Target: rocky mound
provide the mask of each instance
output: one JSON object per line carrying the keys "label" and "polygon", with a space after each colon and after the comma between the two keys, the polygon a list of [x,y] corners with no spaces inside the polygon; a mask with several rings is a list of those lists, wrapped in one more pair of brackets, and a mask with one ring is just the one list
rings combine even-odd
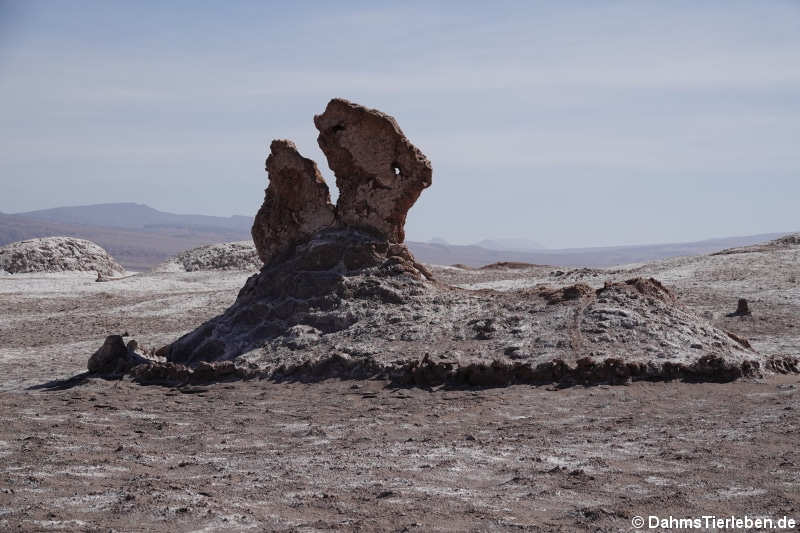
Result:
{"label": "rocky mound", "polygon": [[153,271],[160,272],[185,272],[222,270],[229,271],[245,271],[258,272],[263,264],[252,241],[240,241],[236,242],[222,243],[203,246],[187,250],[157,266]]}
{"label": "rocky mound", "polygon": [[784,249],[788,249],[794,246],[800,245],[800,232],[796,233],[791,233],[764,243],[746,246],[731,248],[720,251],[709,255],[725,255],[745,253],[763,252],[767,252]]}
{"label": "rocky mound", "polygon": [[800,232],[796,233],[788,234],[779,238],[773,240],[771,243],[781,246],[789,246],[800,245]]}
{"label": "rocky mound", "polygon": [[[641,379],[676,379],[727,381],[772,370],[798,371],[797,361],[769,361],[752,350],[747,341],[717,328],[683,308],[669,290],[655,280],[638,278],[594,289],[582,284],[556,289],[540,287],[529,291],[500,293],[457,289],[432,283],[403,256],[395,256],[379,242],[365,235],[334,232],[320,235],[299,248],[293,258],[250,279],[230,310],[158,352],[170,362],[139,364],[130,371],[140,382],[199,382],[237,377],[311,380],[331,377],[354,378],[382,377],[401,384],[434,385],[443,383],[493,386],[517,383],[618,383]],[[341,248],[343,237],[351,244]]]}
{"label": "rocky mound", "polygon": [[[586,383],[679,378],[724,381],[779,367],[752,350],[747,341],[717,328],[682,307],[670,290],[656,280],[637,278],[596,289],[583,284],[557,288],[540,287],[518,292],[471,291],[439,284],[402,243],[406,212],[431,180],[431,164],[403,135],[392,117],[342,100],[333,100],[315,122],[320,131],[319,142],[335,175],[341,193],[336,206],[331,205],[328,189],[314,162],[301,156],[290,141],[273,141],[266,164],[270,181],[252,233],[264,268],[248,280],[229,310],[155,353],[149,362],[141,362],[143,354],[115,342],[117,358],[107,356],[111,347],[94,356],[93,371],[129,372],[142,382],[196,382],[234,377],[260,376],[275,379],[314,379],[335,376],[354,378],[377,376],[411,384],[462,383],[477,385],[503,385],[511,383]],[[796,368],[797,361],[789,361],[779,368]]]}
{"label": "rocky mound", "polygon": [[318,233],[309,242],[299,245],[293,255],[282,262],[265,267],[259,274],[250,278],[240,292],[235,304],[224,313],[172,344],[167,355],[170,361],[185,363],[226,360],[257,350],[279,337],[287,336],[286,343],[293,347],[308,347],[321,336],[348,329],[386,305],[408,302],[428,289],[431,284],[425,282],[427,272],[423,266],[416,264],[405,246],[386,242],[358,230],[334,229]]}
{"label": "rocky mound", "polygon": [[112,276],[124,273],[125,269],[114,260],[103,248],[92,242],[86,240],[69,237],[47,237],[27,240],[13,243],[0,248],[0,268],[12,274],[38,272],[94,271],[103,276]]}

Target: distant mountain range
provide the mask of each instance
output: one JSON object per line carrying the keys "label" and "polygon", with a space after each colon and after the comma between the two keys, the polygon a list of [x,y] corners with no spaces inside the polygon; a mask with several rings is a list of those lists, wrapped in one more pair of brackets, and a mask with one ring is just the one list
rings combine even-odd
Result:
{"label": "distant mountain range", "polygon": [[[114,203],[56,208],[12,214],[0,214],[0,246],[24,239],[59,235],[88,239],[104,247],[129,270],[145,270],[187,249],[207,244],[246,240],[250,239],[251,216],[218,217],[202,215],[181,215],[159,211],[143,204],[127,203]],[[783,232],[757,235],[716,239],[685,243],[566,249],[540,249],[541,245],[529,239],[487,239],[475,245],[452,245],[439,238],[426,243],[413,241],[407,243],[418,260],[431,264],[479,266],[496,262],[507,261],[564,266],[608,266],[714,252],[726,248],[756,244],[780,237]]]}
{"label": "distant mountain range", "polygon": [[63,207],[18,213],[14,215],[65,224],[75,224],[113,228],[136,229],[161,228],[190,228],[202,231],[210,231],[224,230],[249,232],[252,224],[252,217],[242,216],[221,217],[202,215],[182,215],[160,211],[143,204],[131,203],[109,203],[91,205]]}
{"label": "distant mountain range", "polygon": [[0,214],[0,246],[25,239],[50,236],[69,236],[83,238],[95,242],[107,250],[128,270],[145,270],[186,249],[213,243],[248,240],[253,218],[243,216],[219,217],[200,215],[180,215],[159,211],[142,204],[126,203],[117,203],[55,208],[14,214]]}
{"label": "distant mountain range", "polygon": [[430,242],[425,243],[415,242],[407,243],[417,259],[425,263],[445,265],[460,264],[473,267],[499,262],[515,262],[572,267],[602,267],[651,261],[675,257],[705,254],[729,248],[761,243],[777,238],[786,233],[771,233],[756,235],[722,238],[683,243],[561,249],[546,249],[535,251],[503,250],[488,249],[478,245],[455,245]]}
{"label": "distant mountain range", "polygon": [[497,239],[485,239],[475,244],[475,246],[491,250],[506,251],[520,251],[525,252],[546,249],[543,245],[538,242],[524,238],[501,238]]}

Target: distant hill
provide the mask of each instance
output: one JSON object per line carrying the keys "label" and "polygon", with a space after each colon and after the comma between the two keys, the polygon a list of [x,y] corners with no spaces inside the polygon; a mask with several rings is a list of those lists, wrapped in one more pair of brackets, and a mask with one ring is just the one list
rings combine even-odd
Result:
{"label": "distant hill", "polygon": [[252,217],[242,216],[220,217],[201,215],[183,215],[159,211],[143,204],[131,203],[110,203],[79,206],[62,207],[19,213],[15,215],[64,224],[75,224],[113,228],[138,229],[171,227],[201,230],[220,230],[249,231],[252,224]]}
{"label": "distant hill", "polygon": [[523,252],[540,250],[546,248],[541,243],[525,238],[501,238],[497,239],[485,239],[475,244],[475,246],[491,250],[510,251],[525,251]]}
{"label": "distant hill", "polygon": [[432,243],[408,242],[409,247],[417,259],[425,263],[442,265],[461,264],[469,266],[480,266],[501,261],[518,262],[546,265],[600,267],[650,261],[672,257],[697,255],[719,251],[728,248],[762,243],[784,235],[784,233],[771,233],[757,235],[714,239],[685,243],[563,249],[549,249],[537,251],[496,250],[474,245],[456,245]]}
{"label": "distant hill", "polygon": [[[110,252],[128,270],[146,270],[190,248],[217,243],[250,240],[251,217],[242,216],[220,217],[201,215],[181,215],[159,211],[143,204],[116,203],[56,208],[15,214],[0,214],[0,245],[35,237],[68,236],[86,239],[95,242]],[[426,243],[413,241],[407,243],[418,260],[432,264],[480,266],[503,261],[566,266],[608,266],[720,251],[724,249],[761,243],[780,237],[783,232],[708,240],[686,243],[568,249],[519,250],[519,246],[528,247],[537,243],[524,239],[493,239],[482,241],[482,245],[452,245],[441,239]]]}

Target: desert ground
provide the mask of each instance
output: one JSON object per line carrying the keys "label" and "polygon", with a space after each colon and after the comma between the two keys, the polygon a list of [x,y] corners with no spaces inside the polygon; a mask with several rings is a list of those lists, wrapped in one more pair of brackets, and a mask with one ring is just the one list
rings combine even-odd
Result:
{"label": "desert ground", "polygon": [[[4,376],[0,385],[0,529],[10,531],[323,531],[630,531],[633,516],[800,516],[800,463],[796,451],[800,420],[799,375],[766,373],[763,378],[721,383],[635,381],[626,385],[473,387],[455,386],[403,386],[380,379],[250,380],[178,387],[137,384],[130,379],[108,380],[84,375],[87,359],[109,333],[126,333],[148,347],[167,344],[227,308],[250,272],[152,272],[100,284],[91,273],[0,275],[0,370]],[[757,352],[774,355],[800,355],[800,247],[792,246],[677,259],[605,269],[582,269],[511,265],[480,269],[430,266],[438,280],[470,290],[517,291],[543,283],[557,287],[581,282],[599,288],[605,281],[654,276],[676,293],[682,305],[716,325],[748,338]],[[752,316],[729,317],[739,298],[748,298]]]}

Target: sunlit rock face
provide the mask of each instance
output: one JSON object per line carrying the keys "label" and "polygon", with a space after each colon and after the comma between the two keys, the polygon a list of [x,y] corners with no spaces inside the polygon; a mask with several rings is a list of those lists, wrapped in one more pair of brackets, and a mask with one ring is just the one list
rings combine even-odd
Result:
{"label": "sunlit rock face", "polygon": [[327,157],[329,166],[335,175],[340,194],[337,204],[337,216],[341,223],[376,233],[395,243],[404,242],[404,229],[407,213],[425,188],[431,186],[432,168],[426,156],[407,139],[393,117],[376,110],[367,108],[342,99],[332,99],[322,114],[315,116],[314,123],[319,131],[318,144]]}
{"label": "sunlit rock face", "polygon": [[290,140],[274,140],[265,166],[270,178],[264,201],[255,219],[252,234],[259,256],[265,264],[284,259],[297,245],[308,241],[318,231],[335,228],[351,228],[363,231],[392,243],[402,243],[405,238],[404,227],[408,211],[425,188],[431,185],[432,167],[426,156],[406,138],[394,118],[379,111],[367,108],[342,99],[332,99],[323,113],[314,117],[314,123],[320,132],[318,141],[336,177],[336,184],[340,192],[336,206],[331,204],[329,190],[314,161],[302,156]]}
{"label": "sunlit rock face", "polygon": [[260,258],[266,265],[284,256],[298,244],[307,240],[318,231],[332,226],[335,222],[335,207],[331,204],[329,190],[316,165],[312,160],[302,157],[292,142],[287,140],[276,140],[271,143],[269,156],[266,162],[266,169],[269,175],[269,185],[265,192],[265,199],[255,218],[252,230],[252,236]]}

